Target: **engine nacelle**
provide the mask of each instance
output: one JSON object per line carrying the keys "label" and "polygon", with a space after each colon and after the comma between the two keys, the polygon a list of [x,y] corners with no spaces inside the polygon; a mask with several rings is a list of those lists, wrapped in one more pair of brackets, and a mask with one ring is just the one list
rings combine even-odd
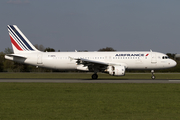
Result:
{"label": "engine nacelle", "polygon": [[125,74],[125,66],[108,66],[108,71],[110,75],[117,76],[124,76]]}
{"label": "engine nacelle", "polygon": [[77,70],[85,71],[89,71],[88,66],[81,65],[77,65]]}

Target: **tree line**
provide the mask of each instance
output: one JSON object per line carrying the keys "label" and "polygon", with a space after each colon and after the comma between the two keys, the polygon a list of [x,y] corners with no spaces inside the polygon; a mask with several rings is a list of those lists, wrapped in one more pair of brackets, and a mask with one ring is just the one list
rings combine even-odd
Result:
{"label": "tree line", "polygon": [[[7,54],[12,54],[13,52],[13,50],[9,48],[7,48],[3,51],[5,52],[0,52],[0,72],[51,72],[56,70],[54,70],[43,68],[36,68],[36,67],[31,65],[23,64],[8,60],[7,60],[3,57]],[[36,45],[38,44],[34,45],[38,50],[46,52],[55,52],[55,49],[48,47],[46,48],[42,45]],[[58,51],[60,52],[59,49]]]}
{"label": "tree line", "polygon": [[[34,66],[29,65],[25,64],[18,63],[13,61],[7,60],[3,57],[7,54],[12,54],[13,52],[13,50],[9,48],[7,48],[3,51],[5,52],[0,52],[0,72],[61,72],[57,70],[48,69],[44,68],[37,68]],[[174,58],[175,56],[175,54],[167,53],[167,54],[171,59],[175,59],[176,61],[177,62],[177,66],[169,69],[159,70],[155,70],[155,72],[180,72],[180,59],[176,59]],[[36,45],[38,44],[34,45],[38,50],[46,52],[55,52],[55,49],[48,47],[46,48],[42,45]],[[117,51],[115,50],[111,47],[105,47],[107,48],[102,48],[98,50],[99,52],[104,51]],[[150,70],[126,70],[126,72],[150,72]],[[88,52],[86,49],[85,52]],[[57,51],[60,52],[60,50]]]}

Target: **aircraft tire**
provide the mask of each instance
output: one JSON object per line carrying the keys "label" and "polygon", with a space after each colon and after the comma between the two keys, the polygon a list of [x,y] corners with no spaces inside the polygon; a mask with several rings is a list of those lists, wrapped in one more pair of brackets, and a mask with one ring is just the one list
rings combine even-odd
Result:
{"label": "aircraft tire", "polygon": [[93,74],[92,77],[92,79],[97,79],[98,77],[98,75],[97,74]]}
{"label": "aircraft tire", "polygon": [[154,80],[155,78],[154,74],[153,76],[150,77]]}

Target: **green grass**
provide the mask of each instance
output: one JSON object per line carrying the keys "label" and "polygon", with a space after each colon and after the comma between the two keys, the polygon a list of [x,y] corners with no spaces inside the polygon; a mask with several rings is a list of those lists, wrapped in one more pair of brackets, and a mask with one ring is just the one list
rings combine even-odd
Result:
{"label": "green grass", "polygon": [[179,84],[116,84],[94,83],[91,84],[87,83],[0,83],[0,119],[3,120],[47,120],[51,119],[64,120],[117,120],[180,120],[180,89]]}
{"label": "green grass", "polygon": [[[91,75],[94,73],[0,73],[0,79],[3,78],[39,78],[43,79],[45,78],[52,79],[50,78],[55,79],[91,79]],[[108,74],[98,73],[99,76],[98,79],[151,79],[151,73],[126,73],[126,75],[124,76],[112,76]],[[178,73],[155,73],[156,79],[180,79],[180,74]]]}

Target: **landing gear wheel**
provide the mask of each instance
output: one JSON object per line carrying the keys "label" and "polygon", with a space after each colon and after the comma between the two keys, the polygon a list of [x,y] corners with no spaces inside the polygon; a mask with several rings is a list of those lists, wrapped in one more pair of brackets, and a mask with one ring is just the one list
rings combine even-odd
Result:
{"label": "landing gear wheel", "polygon": [[154,80],[156,78],[154,74],[154,70],[151,70],[152,76],[150,77]]}
{"label": "landing gear wheel", "polygon": [[98,77],[98,75],[97,74],[93,74],[92,77],[92,79],[97,79]]}
{"label": "landing gear wheel", "polygon": [[153,74],[151,77],[154,81],[155,77]]}

